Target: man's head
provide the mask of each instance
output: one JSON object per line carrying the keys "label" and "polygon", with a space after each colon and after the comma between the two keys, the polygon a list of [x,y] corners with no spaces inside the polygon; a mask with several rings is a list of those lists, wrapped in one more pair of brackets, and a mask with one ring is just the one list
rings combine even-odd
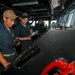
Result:
{"label": "man's head", "polygon": [[17,17],[14,11],[12,10],[5,10],[3,14],[3,18],[4,22],[5,25],[10,28],[12,27],[15,21],[15,20]]}
{"label": "man's head", "polygon": [[22,13],[20,17],[21,22],[23,25],[27,25],[26,24],[28,21],[28,17],[29,17],[27,13]]}
{"label": "man's head", "polygon": [[43,22],[42,18],[41,20],[40,18],[38,21],[39,24],[42,24]]}

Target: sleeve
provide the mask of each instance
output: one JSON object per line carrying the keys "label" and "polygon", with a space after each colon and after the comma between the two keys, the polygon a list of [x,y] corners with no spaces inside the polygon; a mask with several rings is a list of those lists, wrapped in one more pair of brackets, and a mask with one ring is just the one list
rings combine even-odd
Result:
{"label": "sleeve", "polygon": [[28,26],[29,30],[33,29],[32,28],[32,27],[30,23],[28,23],[29,28]]}
{"label": "sleeve", "polygon": [[2,49],[2,40],[0,36],[0,53]]}
{"label": "sleeve", "polygon": [[19,29],[20,28],[16,27],[14,29],[14,37],[19,37]]}
{"label": "sleeve", "polygon": [[32,26],[30,26],[30,31],[32,28]]}

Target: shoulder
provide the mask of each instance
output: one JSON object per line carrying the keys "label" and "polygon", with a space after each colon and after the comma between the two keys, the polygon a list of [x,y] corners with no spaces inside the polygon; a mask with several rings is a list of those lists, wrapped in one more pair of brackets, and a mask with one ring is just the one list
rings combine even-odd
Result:
{"label": "shoulder", "polygon": [[0,23],[0,31],[4,30],[4,28],[3,23]]}
{"label": "shoulder", "polygon": [[15,28],[17,28],[21,26],[20,24],[17,24]]}
{"label": "shoulder", "polygon": [[0,35],[1,37],[4,33],[4,29],[0,24]]}
{"label": "shoulder", "polygon": [[20,25],[21,26],[19,23],[18,25],[14,27],[14,31],[16,29],[20,29]]}

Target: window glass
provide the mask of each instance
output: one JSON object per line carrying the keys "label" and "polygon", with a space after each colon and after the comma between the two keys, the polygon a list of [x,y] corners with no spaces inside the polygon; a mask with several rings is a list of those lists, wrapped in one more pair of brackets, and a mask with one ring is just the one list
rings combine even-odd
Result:
{"label": "window glass", "polygon": [[33,21],[33,24],[32,21],[29,21],[31,24],[32,22],[31,26],[35,26],[35,21]]}
{"label": "window glass", "polygon": [[74,13],[74,10],[72,10],[69,14],[67,25],[67,27],[70,27],[72,25],[72,21]]}
{"label": "window glass", "polygon": [[45,20],[43,21],[44,23],[45,28],[47,26],[49,26],[49,21]]}

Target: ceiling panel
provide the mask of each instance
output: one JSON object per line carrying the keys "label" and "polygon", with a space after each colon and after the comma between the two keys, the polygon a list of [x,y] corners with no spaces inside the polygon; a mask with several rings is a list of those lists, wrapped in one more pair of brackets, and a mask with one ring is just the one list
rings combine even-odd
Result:
{"label": "ceiling panel", "polygon": [[[30,16],[33,16],[33,17],[35,16],[36,17],[36,16],[42,17],[42,16],[47,16],[45,17],[47,19],[48,18],[48,19],[51,18],[51,16],[55,15],[56,16],[56,15],[59,15],[60,12],[67,8],[71,4],[72,1],[74,1],[74,0],[57,0],[59,2],[60,5],[56,7],[54,9],[51,8],[51,2],[52,0],[8,0],[6,1],[6,0],[0,0],[0,9],[2,11],[6,10],[6,9],[10,9],[10,8],[16,11],[17,13],[23,13],[23,12],[27,12]],[[64,9],[62,9],[62,6],[64,6]],[[51,12],[54,10],[54,13]],[[17,4],[15,5],[15,4]],[[54,1],[54,0],[53,0]],[[16,6],[17,5],[17,6]]]}

